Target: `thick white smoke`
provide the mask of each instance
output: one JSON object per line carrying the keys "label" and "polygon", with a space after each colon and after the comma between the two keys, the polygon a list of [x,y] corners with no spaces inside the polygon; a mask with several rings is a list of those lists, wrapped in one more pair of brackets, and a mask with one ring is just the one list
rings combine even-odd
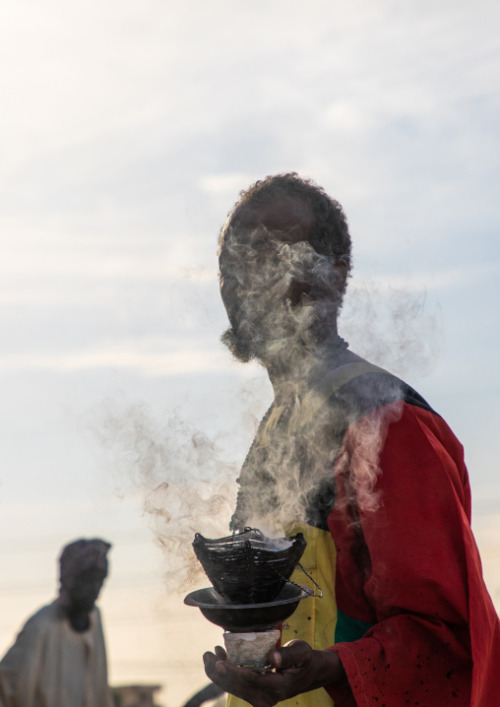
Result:
{"label": "thick white smoke", "polygon": [[[262,227],[246,233],[227,231],[221,260],[223,281],[228,279],[226,301],[229,305],[233,339],[228,342],[238,355],[238,338],[251,354],[276,370],[285,362],[285,381],[276,386],[277,402],[270,419],[263,430],[262,448],[252,450],[241,478],[238,513],[234,526],[253,525],[275,534],[286,532],[291,525],[307,520],[317,490],[343,471],[349,442],[353,493],[363,511],[376,511],[380,502],[374,489],[379,470],[379,458],[390,423],[398,419],[402,405],[393,403],[358,420],[352,410],[316,404],[310,384],[312,379],[318,384],[317,398],[324,394],[318,372],[325,376],[338,365],[335,330],[342,288],[338,260],[317,254],[305,241],[292,242],[281,233],[278,240]],[[343,312],[341,333],[351,339],[355,353],[399,376],[428,372],[434,362],[437,345],[437,315],[427,312],[425,294],[379,287],[366,286],[353,287]],[[397,400],[400,385],[396,380],[387,378],[387,389],[374,391],[373,399]],[[300,418],[307,414],[307,404],[314,409],[313,419],[307,425]]]}
{"label": "thick white smoke", "polygon": [[407,378],[410,385],[415,378],[427,376],[432,372],[438,357],[442,336],[442,320],[439,306],[435,301],[431,301],[424,287],[413,289],[392,285],[385,279],[365,279],[352,282],[347,293],[340,320],[340,329],[343,335],[350,343],[352,349],[362,356],[400,377]]}
{"label": "thick white smoke", "polygon": [[[375,511],[380,501],[374,489],[379,470],[378,460],[389,424],[400,414],[398,404],[353,423],[344,438],[349,419],[310,396],[308,402],[314,410],[314,425],[307,427],[301,418],[309,373],[324,356],[332,338],[331,366],[335,367],[335,336],[331,336],[339,305],[339,272],[332,259],[317,254],[307,243],[275,242],[265,230],[255,229],[250,240],[259,242],[259,248],[229,242],[225,260],[227,297],[235,298],[235,310],[229,312],[234,336],[249,356],[268,363],[286,362],[287,384],[281,387],[275,415],[283,431],[275,435],[264,456],[255,448],[249,455],[250,474],[242,478],[245,524],[260,528],[268,535],[281,536],[295,523],[305,521],[317,489],[344,470],[348,450],[354,473],[352,490],[364,512]],[[238,468],[222,460],[217,444],[174,413],[163,422],[151,415],[143,405],[106,404],[98,429],[101,441],[122,479],[128,479],[139,496],[157,540],[165,555],[165,574],[169,587],[184,590],[198,577],[201,569],[190,546],[197,531],[207,537],[226,536],[236,500]],[[427,373],[434,361],[439,328],[437,314],[429,314],[424,295],[408,291],[354,285],[348,295],[341,317],[341,333],[350,341],[355,352],[398,375]]]}

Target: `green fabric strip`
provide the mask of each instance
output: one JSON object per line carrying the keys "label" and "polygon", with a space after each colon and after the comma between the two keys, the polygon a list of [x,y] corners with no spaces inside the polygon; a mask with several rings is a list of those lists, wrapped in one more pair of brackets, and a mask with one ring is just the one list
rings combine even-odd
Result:
{"label": "green fabric strip", "polygon": [[374,624],[365,622],[352,618],[338,610],[337,622],[335,632],[335,643],[346,642],[352,642],[361,638]]}

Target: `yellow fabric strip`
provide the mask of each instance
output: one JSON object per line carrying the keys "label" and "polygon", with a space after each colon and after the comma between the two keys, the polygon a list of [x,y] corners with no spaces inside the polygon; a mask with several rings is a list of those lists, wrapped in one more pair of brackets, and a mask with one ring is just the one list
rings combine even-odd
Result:
{"label": "yellow fabric strip", "polygon": [[[313,649],[322,650],[334,645],[337,614],[335,591],[336,550],[330,532],[305,525],[290,528],[287,535],[303,532],[307,545],[300,562],[307,572],[323,590],[323,598],[311,597],[300,601],[296,610],[283,625],[281,645],[293,639],[305,640]],[[301,427],[312,423],[317,412],[323,406],[333,393],[349,382],[366,373],[375,372],[387,373],[387,371],[365,361],[360,361],[347,364],[332,371],[323,378],[318,386],[308,391],[292,415],[288,425],[287,434],[292,435]],[[280,703],[280,707],[331,707],[335,704],[323,688],[299,695]],[[260,443],[265,447],[269,442],[269,435],[276,427],[284,408],[276,406],[272,411],[263,431]],[[291,577],[291,581],[313,588],[316,594],[317,589],[300,568],[296,568]],[[229,694],[227,703],[228,707],[249,707],[248,703]]]}
{"label": "yellow fabric strip", "polygon": [[[300,562],[306,571],[323,590],[323,598],[312,597],[301,600],[296,610],[283,624],[281,641],[282,645],[293,639],[304,640],[315,649],[322,650],[334,645],[334,639],[337,616],[334,588],[335,584],[336,550],[329,532],[306,525],[299,525],[287,532],[288,536],[302,531],[307,542],[306,548]],[[320,688],[279,703],[280,707],[332,707],[333,702],[325,690]],[[291,577],[292,581],[311,588],[317,593],[314,583],[297,567]],[[249,703],[230,695],[227,702],[228,707],[246,707]]]}

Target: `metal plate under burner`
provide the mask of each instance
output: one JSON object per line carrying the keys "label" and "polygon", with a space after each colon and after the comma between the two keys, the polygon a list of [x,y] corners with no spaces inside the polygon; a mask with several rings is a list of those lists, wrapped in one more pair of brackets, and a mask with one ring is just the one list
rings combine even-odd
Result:
{"label": "metal plate under burner", "polygon": [[264,631],[274,628],[293,613],[300,600],[313,595],[313,590],[305,586],[287,582],[273,601],[254,604],[231,604],[211,587],[193,591],[185,597],[184,603],[191,606],[197,606],[208,620],[217,625],[223,627],[226,631],[237,632]]}

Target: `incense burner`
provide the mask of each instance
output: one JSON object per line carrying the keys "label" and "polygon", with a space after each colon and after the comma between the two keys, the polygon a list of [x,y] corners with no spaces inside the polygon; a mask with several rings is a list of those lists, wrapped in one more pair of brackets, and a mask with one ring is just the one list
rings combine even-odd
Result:
{"label": "incense burner", "polygon": [[289,578],[304,552],[306,542],[301,533],[289,538],[267,538],[260,530],[248,528],[231,536],[215,539],[208,539],[197,533],[193,543],[195,553],[213,586],[192,592],[184,598],[186,605],[197,606],[208,620],[224,629],[224,636],[229,660],[234,664],[264,667],[266,655],[279,639],[280,633],[277,626],[291,615],[301,600],[313,595],[313,591],[307,587],[290,582]]}

